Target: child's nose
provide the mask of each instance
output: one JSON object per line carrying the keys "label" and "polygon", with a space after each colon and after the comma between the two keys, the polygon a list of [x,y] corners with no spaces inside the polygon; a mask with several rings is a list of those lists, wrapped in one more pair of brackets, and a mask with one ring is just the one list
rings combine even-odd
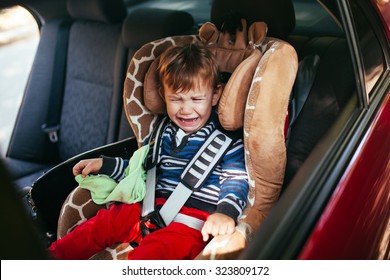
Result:
{"label": "child's nose", "polygon": [[183,102],[181,108],[181,113],[184,114],[188,114],[192,113],[192,108],[191,104],[190,104],[187,102]]}

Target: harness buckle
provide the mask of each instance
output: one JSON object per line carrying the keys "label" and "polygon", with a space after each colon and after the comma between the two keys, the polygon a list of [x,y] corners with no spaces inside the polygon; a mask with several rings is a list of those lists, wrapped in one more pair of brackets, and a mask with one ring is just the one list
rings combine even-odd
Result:
{"label": "harness buckle", "polygon": [[141,227],[142,236],[144,237],[149,234],[159,229],[166,227],[166,226],[159,212],[160,211],[154,211],[149,214],[141,218],[140,229]]}

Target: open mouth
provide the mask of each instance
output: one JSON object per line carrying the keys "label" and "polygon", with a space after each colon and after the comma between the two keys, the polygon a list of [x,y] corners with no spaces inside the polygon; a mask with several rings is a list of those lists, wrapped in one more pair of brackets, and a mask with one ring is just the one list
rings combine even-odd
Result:
{"label": "open mouth", "polygon": [[185,125],[191,125],[197,122],[198,118],[179,118],[180,122],[184,124]]}

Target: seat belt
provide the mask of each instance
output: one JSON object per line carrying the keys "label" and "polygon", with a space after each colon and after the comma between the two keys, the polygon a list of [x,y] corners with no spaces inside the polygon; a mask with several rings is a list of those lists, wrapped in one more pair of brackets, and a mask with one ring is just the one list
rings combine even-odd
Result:
{"label": "seat belt", "polygon": [[161,144],[162,135],[163,129],[169,121],[168,117],[165,117],[160,123],[154,131],[149,141],[150,149],[146,160],[146,164],[145,169],[147,170],[146,185],[146,191],[145,196],[143,200],[141,216],[144,217],[148,216],[150,213],[154,212],[155,207],[155,196],[156,174],[156,167],[158,162]]}
{"label": "seat belt", "polygon": [[153,146],[151,158],[152,168],[147,171],[146,188],[146,193],[142,207],[142,214],[143,220],[149,219],[155,224],[161,227],[165,227],[178,217],[178,221],[185,222],[185,217],[178,215],[180,210],[193,192],[199,190],[232,144],[235,137],[228,136],[223,132],[217,129],[213,132],[188,164],[182,173],[180,182],[159,211],[155,211],[155,200],[154,202],[156,179],[156,166],[158,161],[159,149],[161,141],[162,128],[165,127],[167,118],[158,127],[152,138],[157,138],[153,141]]}
{"label": "seat belt", "polygon": [[60,23],[57,35],[54,58],[53,73],[51,81],[51,85],[49,101],[49,105],[46,118],[46,123],[41,126],[42,130],[47,133],[51,142],[54,143],[58,142],[58,131],[60,127],[60,119],[64,88],[65,83],[66,65],[69,36],[69,33],[72,22],[71,20],[65,20]]}

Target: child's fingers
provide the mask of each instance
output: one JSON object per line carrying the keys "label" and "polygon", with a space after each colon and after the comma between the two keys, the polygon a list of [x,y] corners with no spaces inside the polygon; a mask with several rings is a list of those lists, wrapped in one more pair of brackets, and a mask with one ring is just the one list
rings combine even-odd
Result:
{"label": "child's fingers", "polygon": [[207,232],[202,232],[203,240],[205,242],[207,242],[210,236]]}
{"label": "child's fingers", "polygon": [[228,230],[229,226],[226,222],[225,224],[220,224],[218,228],[218,230],[215,236],[220,235],[224,235],[228,233]]}
{"label": "child's fingers", "polygon": [[73,167],[72,172],[73,170],[73,175],[76,176],[82,173],[83,170],[86,164],[85,161],[81,161],[79,162]]}
{"label": "child's fingers", "polygon": [[226,235],[233,234],[235,230],[235,223],[233,219],[222,214],[217,213],[209,216],[203,227],[201,231],[203,238],[204,241],[206,241],[210,238],[210,234],[211,235],[215,237],[221,235]]}
{"label": "child's fingers", "polygon": [[92,164],[90,163],[86,165],[84,169],[83,169],[81,173],[82,175],[82,177],[86,177],[87,176],[93,171]]}
{"label": "child's fingers", "polygon": [[211,224],[206,222],[202,228],[201,232],[203,237],[203,241],[205,242],[208,241],[208,240],[210,236],[211,230],[211,226],[212,228]]}
{"label": "child's fingers", "polygon": [[227,230],[227,234],[229,234],[229,235],[234,233],[235,231],[235,224],[234,224],[230,226],[229,226]]}
{"label": "child's fingers", "polygon": [[91,173],[97,172],[101,169],[102,163],[102,159],[98,158],[100,159],[92,159],[82,160],[73,167],[73,172],[74,176],[76,176],[80,174],[83,176],[81,177],[85,177]]}

